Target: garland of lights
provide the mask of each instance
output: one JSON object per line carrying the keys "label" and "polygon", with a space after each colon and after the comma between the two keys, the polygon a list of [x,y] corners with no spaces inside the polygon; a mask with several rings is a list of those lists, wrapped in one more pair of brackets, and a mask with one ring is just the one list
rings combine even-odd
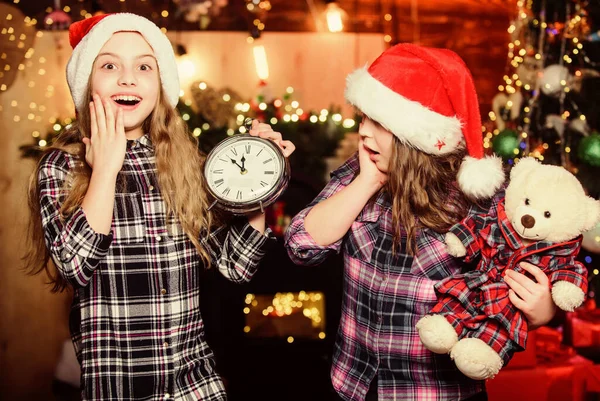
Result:
{"label": "garland of lights", "polygon": [[[339,107],[314,111],[304,110],[293,96],[294,91],[293,87],[288,87],[282,96],[267,100],[262,93],[247,101],[239,101],[234,103],[231,99],[240,99],[236,93],[213,89],[205,82],[197,82],[193,84],[200,92],[211,91],[220,95],[206,98],[198,98],[197,104],[192,100],[180,100],[177,108],[187,125],[192,136],[196,138],[202,151],[208,153],[217,143],[231,135],[247,132],[242,122],[248,117],[270,123],[274,130],[281,133],[283,137],[293,142],[296,146],[295,154],[291,159],[292,171],[311,178],[316,183],[321,184],[325,175],[325,158],[333,155],[340,141],[346,133],[355,131],[358,117],[352,118],[343,118]],[[74,121],[72,117],[62,120],[52,118],[50,127],[44,135],[35,130],[32,135],[34,142],[20,147],[22,157],[37,159],[47,147],[51,146],[56,137]],[[203,110],[217,110],[217,114],[205,114]],[[226,124],[217,124],[225,120]]]}

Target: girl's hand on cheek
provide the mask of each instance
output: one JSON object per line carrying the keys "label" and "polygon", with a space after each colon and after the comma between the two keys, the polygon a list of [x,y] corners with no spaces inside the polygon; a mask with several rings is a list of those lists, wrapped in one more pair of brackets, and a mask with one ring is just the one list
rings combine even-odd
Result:
{"label": "girl's hand on cheek", "polygon": [[360,172],[356,180],[360,180],[364,185],[373,190],[377,191],[384,186],[388,179],[387,173],[380,171],[375,162],[370,159],[369,153],[364,146],[364,141],[363,136],[359,137],[358,151],[359,155]]}
{"label": "girl's hand on cheek", "polygon": [[85,160],[92,169],[110,174],[116,176],[123,166],[127,141],[124,129],[123,112],[121,108],[117,108],[117,115],[115,116],[109,99],[102,100],[98,95],[93,95],[93,101],[89,104],[90,112],[90,118],[91,128],[90,137],[84,137],[82,140],[86,147],[86,151]]}

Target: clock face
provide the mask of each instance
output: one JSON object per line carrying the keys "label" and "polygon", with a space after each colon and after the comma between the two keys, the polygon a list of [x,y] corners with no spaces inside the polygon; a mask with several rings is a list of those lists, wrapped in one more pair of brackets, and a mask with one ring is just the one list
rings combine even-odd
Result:
{"label": "clock face", "polygon": [[283,171],[282,154],[271,141],[249,136],[230,138],[220,143],[209,155],[205,169],[205,175],[210,190],[217,198],[233,204],[246,204],[261,201],[276,190],[281,180]]}

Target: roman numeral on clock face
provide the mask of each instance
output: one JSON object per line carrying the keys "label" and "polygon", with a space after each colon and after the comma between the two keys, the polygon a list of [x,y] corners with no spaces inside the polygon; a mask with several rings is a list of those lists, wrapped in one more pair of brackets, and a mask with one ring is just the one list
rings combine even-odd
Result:
{"label": "roman numeral on clock face", "polygon": [[251,145],[247,144],[246,146],[245,144],[245,152],[248,154],[250,154],[251,150]]}
{"label": "roman numeral on clock face", "polygon": [[241,200],[242,198],[242,191],[238,190],[236,195],[236,199],[237,199]]}
{"label": "roman numeral on clock face", "polygon": [[218,187],[224,183],[224,179],[219,179],[215,181],[214,180],[214,184],[217,186],[215,187]]}
{"label": "roman numeral on clock face", "polygon": [[212,173],[217,174],[221,174],[223,173],[223,169],[219,169],[217,170],[213,170]]}
{"label": "roman numeral on clock face", "polygon": [[272,161],[274,159],[270,158],[268,159],[262,162],[264,163],[262,164],[266,164]]}
{"label": "roman numeral on clock face", "polygon": [[235,148],[231,148],[231,152],[235,155],[237,156],[237,152]]}
{"label": "roman numeral on clock face", "polygon": [[226,196],[230,193],[230,188],[228,187],[221,193]]}
{"label": "roman numeral on clock face", "polygon": [[273,175],[274,173],[274,171],[264,171],[264,174]]}

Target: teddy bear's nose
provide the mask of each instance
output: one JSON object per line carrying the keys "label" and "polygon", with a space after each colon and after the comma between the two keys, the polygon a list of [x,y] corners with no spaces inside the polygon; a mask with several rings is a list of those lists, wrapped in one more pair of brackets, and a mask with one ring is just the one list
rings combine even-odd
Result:
{"label": "teddy bear's nose", "polygon": [[535,224],[535,218],[530,215],[523,215],[521,219],[521,222],[524,227],[528,229],[533,227]]}

